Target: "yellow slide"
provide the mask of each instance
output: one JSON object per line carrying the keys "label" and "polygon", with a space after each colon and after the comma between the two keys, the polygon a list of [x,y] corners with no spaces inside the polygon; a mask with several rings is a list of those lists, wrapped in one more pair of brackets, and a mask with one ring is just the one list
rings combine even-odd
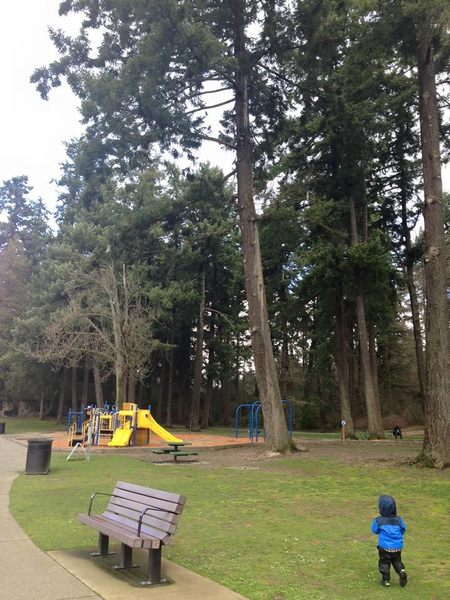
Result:
{"label": "yellow slide", "polygon": [[128,446],[133,430],[130,428],[117,428],[114,432],[113,438],[108,442],[108,446],[123,447]]}
{"label": "yellow slide", "polygon": [[138,417],[138,429],[144,428],[149,429],[165,442],[184,443],[181,439],[177,438],[170,433],[161,426],[156,421],[148,410],[139,410]]}

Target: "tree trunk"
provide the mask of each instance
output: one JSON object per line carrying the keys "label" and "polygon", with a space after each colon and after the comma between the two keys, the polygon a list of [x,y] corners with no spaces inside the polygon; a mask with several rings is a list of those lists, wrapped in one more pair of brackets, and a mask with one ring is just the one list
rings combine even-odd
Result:
{"label": "tree trunk", "polygon": [[194,368],[194,378],[191,401],[190,420],[190,429],[193,431],[200,431],[200,400],[202,385],[203,352],[204,332],[205,295],[206,290],[205,285],[205,266],[203,265],[200,272],[199,283],[200,292],[199,307],[197,326],[197,333],[196,352]]}
{"label": "tree trunk", "polygon": [[102,385],[100,370],[97,363],[95,361],[93,365],[94,383],[95,390],[96,406],[99,408],[103,408],[104,404],[103,392]]}
{"label": "tree trunk", "polygon": [[63,368],[62,378],[61,382],[58,402],[57,415],[57,421],[61,423],[63,422],[63,418],[65,399],[68,377],[68,368]]}
{"label": "tree trunk", "polygon": [[39,416],[39,420],[44,420],[44,391],[43,389],[41,390],[40,399]]}
{"label": "tree trunk", "polygon": [[172,348],[169,353],[169,369],[168,378],[167,401],[167,405],[166,422],[169,427],[173,426],[172,425],[172,413],[173,401],[174,379],[174,352]]}
{"label": "tree trunk", "polygon": [[208,368],[205,398],[203,406],[202,417],[202,428],[207,429],[209,426],[213,402],[214,386],[213,388],[214,380],[215,358],[214,346],[215,330],[215,320],[214,313],[211,317],[209,342],[208,361]]}
{"label": "tree trunk", "polygon": [[[238,331],[236,338],[236,352],[235,375],[235,396],[238,403],[242,400],[241,396],[240,373],[240,361],[241,353],[240,338],[240,334]],[[243,390],[243,385],[242,388]]]}
{"label": "tree trunk", "polygon": [[149,404],[146,397],[144,397],[144,392],[145,388],[144,384],[142,380],[140,380],[138,385],[138,389],[137,402],[139,407],[148,407]]}
{"label": "tree trunk", "polygon": [[88,403],[88,397],[89,379],[89,375],[90,371],[89,367],[85,364],[83,370],[83,383],[82,388],[81,405],[82,407],[86,407]]}
{"label": "tree trunk", "polygon": [[156,420],[160,423],[164,422],[163,421],[163,414],[164,394],[166,381],[167,369],[167,360],[164,354],[161,359],[162,363],[161,364],[159,380],[158,400],[155,413]]}
{"label": "tree trunk", "polygon": [[221,387],[221,418],[223,426],[228,426],[230,422],[230,381],[229,372],[225,371],[222,378]]}
{"label": "tree trunk", "polygon": [[77,388],[77,367],[72,367],[71,372],[72,375],[71,380],[71,396],[72,408],[73,412],[78,410]]}
{"label": "tree trunk", "polygon": [[[281,354],[280,377],[281,381],[280,384],[281,392],[284,397],[288,396],[292,389],[292,385],[290,369],[289,350],[289,344],[288,325],[286,317],[282,313],[281,318],[281,325],[282,341]],[[280,299],[286,301],[284,286],[280,292]]]}
{"label": "tree trunk", "polygon": [[248,100],[249,74],[249,63],[250,57],[246,49],[245,22],[245,0],[231,0],[234,22],[234,54],[237,62],[236,77],[236,146],[238,199],[246,291],[255,371],[266,431],[266,441],[269,451],[285,452],[296,447],[290,439],[283,410],[268,320],[257,219],[253,195],[253,168]]}
{"label": "tree trunk", "polygon": [[349,376],[349,360],[348,353],[347,332],[345,324],[345,312],[343,300],[341,296],[338,300],[336,308],[336,355],[335,359],[339,393],[341,419],[346,421],[347,425],[347,430],[349,434],[354,434],[354,427],[350,401]]}
{"label": "tree trunk", "polygon": [[373,383],[374,390],[375,394],[378,404],[380,404],[379,379],[378,381],[378,363],[376,347],[376,335],[375,324],[370,320],[368,329],[369,339],[369,351],[371,368]]}
{"label": "tree trunk", "polygon": [[405,275],[410,301],[413,328],[415,344],[415,349],[419,383],[421,400],[423,406],[425,393],[425,358],[423,345],[422,330],[420,318],[420,312],[414,275],[414,265],[412,255],[411,233],[408,224],[408,218],[407,203],[408,199],[407,188],[408,184],[405,163],[405,153],[403,140],[406,134],[401,123],[398,142],[401,205],[402,236],[405,248],[405,256],[404,261]]}
{"label": "tree trunk", "polygon": [[136,378],[134,374],[130,372],[128,377],[127,394],[127,402],[134,403],[135,403],[136,399]]}
{"label": "tree trunk", "polygon": [[447,263],[444,228],[444,219],[439,138],[439,121],[433,53],[430,41],[426,33],[418,46],[419,107],[425,204],[424,213],[426,305],[425,322],[426,339],[425,362],[425,430],[423,454],[428,461],[440,469],[450,463],[450,422],[449,355],[447,284]]}
{"label": "tree trunk", "polygon": [[[364,394],[367,413],[368,425],[368,433],[371,438],[380,438],[384,437],[384,430],[382,422],[379,402],[374,387],[369,350],[369,339],[366,321],[364,301],[361,293],[357,291],[356,300],[356,313],[360,346],[361,365],[363,378]],[[352,245],[358,244],[357,225],[355,203],[352,197],[350,204],[351,237]]]}
{"label": "tree trunk", "polygon": [[126,402],[126,385],[127,381],[124,363],[119,355],[116,360],[115,371],[115,377],[116,397],[115,401],[118,408],[121,409],[123,402]]}

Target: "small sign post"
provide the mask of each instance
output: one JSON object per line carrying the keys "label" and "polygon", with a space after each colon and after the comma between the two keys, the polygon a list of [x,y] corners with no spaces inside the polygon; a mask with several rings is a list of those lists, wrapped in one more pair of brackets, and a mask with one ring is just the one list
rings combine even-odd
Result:
{"label": "small sign post", "polygon": [[345,420],[341,420],[341,429],[342,439],[342,443],[345,444],[346,437],[346,433],[345,430],[347,422]]}

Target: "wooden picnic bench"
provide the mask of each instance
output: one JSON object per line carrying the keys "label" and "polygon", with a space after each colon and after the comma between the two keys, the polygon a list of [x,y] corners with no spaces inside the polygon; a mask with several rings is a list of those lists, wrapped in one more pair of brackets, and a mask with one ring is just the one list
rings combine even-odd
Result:
{"label": "wooden picnic bench", "polygon": [[[132,554],[133,548],[145,549],[149,551],[147,578],[141,585],[153,585],[167,582],[161,576],[161,556],[162,546],[169,544],[176,530],[177,524],[185,503],[185,496],[123,482],[118,480],[112,494],[106,494],[102,492],[96,492],[91,495],[87,514],[79,514],[77,518],[83,524],[96,529],[99,533],[99,543],[98,552],[92,553],[93,556],[103,556],[109,554],[109,538],[111,537],[121,542],[120,559],[119,564],[113,568],[120,569],[132,568]],[[105,511],[97,515],[91,514],[94,500],[98,495],[109,496],[110,500]]]}
{"label": "wooden picnic bench", "polygon": [[157,448],[151,451],[156,454],[165,454],[169,455],[173,457],[175,462],[179,456],[185,456],[198,455],[198,452],[193,450],[185,450],[185,446],[191,445],[191,442],[167,442],[169,448]]}

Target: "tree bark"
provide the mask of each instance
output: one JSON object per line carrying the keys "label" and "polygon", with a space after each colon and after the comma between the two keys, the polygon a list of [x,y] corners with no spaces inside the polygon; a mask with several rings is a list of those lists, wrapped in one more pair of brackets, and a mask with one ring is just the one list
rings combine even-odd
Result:
{"label": "tree bark", "polygon": [[163,412],[164,394],[166,381],[167,371],[167,360],[164,354],[161,359],[162,363],[161,364],[159,380],[158,400],[155,413],[156,420],[161,423],[163,422]]}
{"label": "tree bark", "polygon": [[435,70],[432,46],[428,34],[424,34],[418,46],[418,67],[419,103],[422,158],[425,202],[423,212],[424,216],[426,304],[425,323],[426,339],[425,362],[425,404],[424,408],[425,428],[423,455],[430,463],[439,468],[450,464],[450,417],[449,372],[449,330],[447,291],[447,261],[445,241],[439,136],[439,114],[437,100]]}
{"label": "tree bark", "polygon": [[119,354],[116,359],[115,370],[115,377],[116,397],[115,401],[118,408],[122,408],[123,403],[126,402],[126,398],[127,382],[125,366],[122,358]]}
{"label": "tree bark", "polygon": [[93,365],[94,383],[95,390],[96,406],[101,409],[104,405],[104,402],[102,384],[100,370],[97,363],[95,361]]}
{"label": "tree bark", "polygon": [[341,419],[346,421],[348,434],[354,434],[354,427],[350,401],[349,374],[349,362],[348,351],[347,332],[345,324],[345,316],[344,303],[341,295],[336,306],[336,321],[335,325],[336,331],[336,354],[335,359],[339,393]]}
{"label": "tree bark", "polygon": [[369,351],[373,385],[377,403],[381,406],[380,402],[381,402],[379,387],[378,366],[378,362],[376,344],[376,333],[375,324],[371,320],[368,327],[369,341]]}
{"label": "tree bark", "polygon": [[83,370],[83,383],[82,387],[81,406],[86,407],[88,403],[88,397],[89,379],[89,375],[90,371],[89,367],[85,364]]}
{"label": "tree bark", "polygon": [[231,0],[234,23],[234,54],[237,62],[235,99],[237,148],[236,147],[238,200],[243,255],[246,293],[256,379],[263,412],[266,435],[266,443],[270,451],[285,452],[296,447],[290,439],[282,407],[281,396],[273,351],[268,319],[257,219],[253,194],[253,166],[248,94],[250,70],[249,62],[250,57],[246,49],[245,22],[245,0]]}
{"label": "tree bark", "polygon": [[[370,437],[375,438],[380,438],[384,437],[384,430],[381,417],[380,405],[375,392],[372,373],[369,350],[369,339],[366,320],[365,309],[363,297],[360,291],[358,291],[355,298],[356,308],[356,313],[360,346],[361,365],[363,378],[364,393],[368,423],[368,432]],[[350,198],[351,241],[353,246],[358,243],[356,212],[354,199]]]}
{"label": "tree bark", "polygon": [[214,391],[214,379],[215,357],[214,347],[215,329],[215,322],[214,313],[213,313],[210,320],[210,334],[209,339],[208,362],[208,367],[206,389],[203,407],[201,424],[203,429],[207,429],[209,427],[212,408]]}
{"label": "tree bark", "polygon": [[410,301],[415,345],[415,349],[419,383],[421,400],[423,406],[425,393],[425,359],[422,332],[422,328],[420,318],[420,311],[414,275],[414,265],[412,257],[412,250],[411,233],[408,224],[408,218],[407,203],[408,199],[407,188],[408,184],[405,163],[405,156],[404,141],[405,134],[404,127],[401,122],[398,140],[399,167],[400,183],[401,211],[402,234],[405,251],[404,265],[405,275]]}
{"label": "tree bark", "polygon": [[77,367],[72,367],[71,372],[72,377],[71,378],[71,398],[72,408],[73,412],[78,410],[77,388]]}
{"label": "tree bark", "polygon": [[62,378],[61,382],[58,402],[57,415],[57,421],[61,423],[63,422],[63,418],[65,399],[67,385],[68,375],[68,368],[63,368]]}
{"label": "tree bark", "polygon": [[206,282],[205,265],[202,265],[199,276],[199,286],[200,294],[197,327],[196,353],[194,367],[194,379],[191,399],[190,420],[189,426],[192,431],[200,431],[200,400],[202,385],[203,353],[204,333],[205,298],[206,288]]}
{"label": "tree bark", "polygon": [[136,401],[136,378],[134,374],[130,372],[128,376],[127,390],[127,401],[131,403],[135,403]]}
{"label": "tree bark", "polygon": [[290,369],[289,350],[288,327],[286,318],[282,315],[282,336],[281,359],[280,371],[281,379],[281,392],[284,397],[286,397],[292,389]]}
{"label": "tree bark", "polygon": [[169,367],[168,380],[167,399],[167,403],[166,422],[169,427],[172,426],[172,410],[173,402],[174,380],[174,352],[172,348],[169,353]]}
{"label": "tree bark", "polygon": [[44,420],[44,391],[42,388],[40,396],[39,415],[39,420]]}

